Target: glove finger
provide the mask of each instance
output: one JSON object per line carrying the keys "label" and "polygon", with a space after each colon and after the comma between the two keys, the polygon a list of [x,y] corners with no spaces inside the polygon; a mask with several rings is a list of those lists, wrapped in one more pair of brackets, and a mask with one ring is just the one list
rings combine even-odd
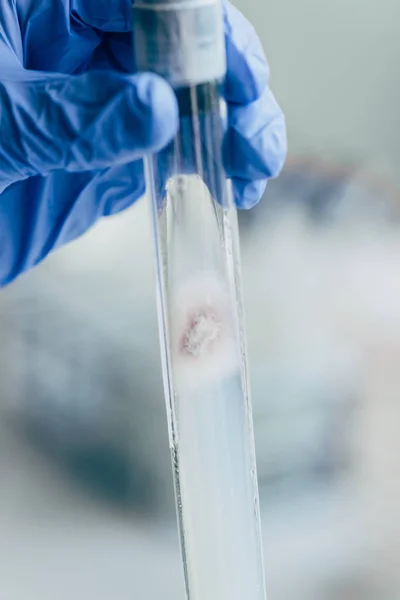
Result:
{"label": "glove finger", "polygon": [[269,77],[269,69],[260,40],[256,33],[254,28],[244,16],[227,0],[224,4],[226,45],[228,69],[226,81],[225,95],[228,102],[241,105],[245,105],[255,101],[262,95],[268,85]]}
{"label": "glove finger", "polygon": [[252,181],[273,178],[279,175],[285,161],[287,152],[286,124],[284,116],[271,91],[268,87],[260,99],[245,107],[229,106],[229,128],[224,143],[224,161],[228,176],[232,178],[238,178],[244,181]]}
{"label": "glove finger", "polygon": [[141,160],[130,164],[118,166],[94,173],[74,173],[58,172],[45,177],[34,177],[27,180],[18,182],[4,191],[1,197],[0,211],[1,247],[0,276],[0,287],[12,282],[19,274],[28,270],[40,262],[53,250],[78,237],[87,231],[100,217],[114,214],[123,210],[140,198],[144,192],[143,164]]}
{"label": "glove finger", "polygon": [[[61,213],[58,206],[52,211],[47,207],[47,220],[52,226],[52,233],[49,239],[50,249],[55,249],[75,239],[85,233],[99,218],[111,216],[123,211],[133,204],[145,194],[145,188],[143,162],[139,160],[132,163],[116,166],[99,171],[91,176],[89,181],[73,196],[69,190],[65,196],[63,213],[61,219],[54,216]],[[66,173],[62,176],[65,180],[65,186],[60,182],[58,173],[57,187],[67,187],[69,182],[74,175]]]}
{"label": "glove finger", "polygon": [[12,81],[0,83],[0,103],[2,110],[0,117],[1,144],[0,149],[0,176],[11,182],[38,174],[44,175],[54,170],[81,171],[105,168],[112,165],[133,162],[149,152],[154,152],[166,145],[173,136],[177,127],[177,107],[173,92],[164,81],[153,75],[124,76],[113,72],[89,72],[80,76],[57,76],[22,82]]}
{"label": "glove finger", "polygon": [[235,203],[238,208],[247,210],[253,208],[260,201],[264,194],[267,184],[267,179],[253,180],[255,181],[242,180],[239,178],[233,178],[232,180],[234,199]]}

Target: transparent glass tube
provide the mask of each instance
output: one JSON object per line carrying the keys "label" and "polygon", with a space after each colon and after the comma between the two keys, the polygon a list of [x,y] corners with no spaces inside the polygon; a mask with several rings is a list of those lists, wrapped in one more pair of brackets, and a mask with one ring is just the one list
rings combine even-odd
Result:
{"label": "transparent glass tube", "polygon": [[160,329],[165,387],[179,522],[188,598],[192,600],[265,600],[265,589],[251,405],[249,394],[243,324],[237,218],[230,187],[223,170],[222,151],[227,111],[217,82],[176,89],[180,113],[180,128],[173,142],[161,153],[147,161],[147,189],[151,192],[157,263]]}

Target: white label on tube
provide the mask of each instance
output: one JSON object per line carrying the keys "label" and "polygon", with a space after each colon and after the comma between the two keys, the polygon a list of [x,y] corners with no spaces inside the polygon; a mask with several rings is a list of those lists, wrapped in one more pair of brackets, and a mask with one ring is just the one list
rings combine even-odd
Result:
{"label": "white label on tube", "polygon": [[223,78],[226,71],[226,61],[223,16],[221,0],[195,0],[189,3],[155,4],[136,3],[133,8],[136,61],[138,70],[154,72],[165,78],[175,87],[200,84],[209,81]]}

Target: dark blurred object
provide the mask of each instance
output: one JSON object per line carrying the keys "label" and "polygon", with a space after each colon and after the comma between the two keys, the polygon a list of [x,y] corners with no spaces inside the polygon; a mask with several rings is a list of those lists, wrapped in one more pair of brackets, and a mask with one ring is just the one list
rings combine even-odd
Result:
{"label": "dark blurred object", "polygon": [[380,222],[387,224],[400,224],[400,205],[397,192],[381,180],[368,176],[357,167],[334,167],[322,161],[291,158],[279,178],[269,182],[263,202],[250,211],[240,211],[239,216],[242,231],[250,233],[255,223],[272,218],[283,211],[299,209],[313,222],[320,225],[330,225],[338,221],[348,223],[353,220]]}
{"label": "dark blurred object", "polygon": [[107,500],[132,506],[140,510],[151,510],[157,500],[157,486],[153,479],[152,460],[148,460],[143,441],[146,436],[145,429],[151,405],[140,407],[145,397],[143,389],[148,364],[138,349],[130,354],[126,349],[129,337],[121,345],[116,328],[105,328],[103,323],[87,319],[85,314],[70,309],[67,302],[60,302],[60,298],[51,287],[34,286],[24,287],[23,282],[14,292],[10,287],[3,298],[1,326],[3,338],[8,340],[7,353],[2,355],[2,410],[6,406],[18,431],[48,460],[55,461],[62,470],[83,489]]}

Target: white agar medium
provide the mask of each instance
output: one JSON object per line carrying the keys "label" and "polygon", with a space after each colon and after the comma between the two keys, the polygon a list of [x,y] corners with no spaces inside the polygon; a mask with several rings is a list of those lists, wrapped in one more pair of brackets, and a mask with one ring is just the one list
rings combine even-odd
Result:
{"label": "white agar medium", "polygon": [[173,456],[188,600],[265,600],[264,576],[259,525],[257,485],[253,449],[250,408],[243,379],[240,334],[235,316],[237,298],[229,280],[233,257],[217,214],[223,207],[217,206],[203,180],[197,175],[179,175],[168,181],[166,203],[167,219],[162,222],[166,228],[163,232],[166,284],[165,307],[168,314],[170,383],[171,403],[173,407]]}
{"label": "white agar medium", "polygon": [[237,372],[240,367],[237,345],[228,292],[217,275],[210,273],[204,273],[191,277],[172,294],[171,311],[171,332],[172,360],[174,372],[175,384],[180,391],[195,391],[207,386],[214,385]]}
{"label": "white agar medium", "polygon": [[212,368],[212,359],[208,356],[206,368],[196,372],[193,367],[188,370],[196,379],[190,387],[185,377],[183,386],[178,374],[175,396],[175,404],[177,425],[176,434],[176,467],[179,477],[179,506],[184,546],[185,565],[191,600],[260,600],[264,598],[263,579],[263,569],[257,528],[255,524],[258,508],[258,500],[255,491],[255,476],[248,436],[246,405],[243,399],[243,391],[240,369],[234,370],[235,363],[226,361],[223,372],[218,376],[218,368]]}
{"label": "white agar medium", "polygon": [[[176,140],[158,157],[148,162],[146,184],[153,197],[153,217],[157,255],[160,334],[169,429],[188,600],[266,600],[251,408],[248,390],[241,316],[237,220],[230,187],[225,178],[218,140],[222,140],[222,120],[206,112],[199,116],[196,102],[192,100],[193,113],[184,113]],[[164,165],[169,165],[172,171],[166,186],[166,196],[162,197]],[[220,203],[214,198],[203,179],[206,166],[207,180]],[[190,173],[195,166],[197,173]]]}

